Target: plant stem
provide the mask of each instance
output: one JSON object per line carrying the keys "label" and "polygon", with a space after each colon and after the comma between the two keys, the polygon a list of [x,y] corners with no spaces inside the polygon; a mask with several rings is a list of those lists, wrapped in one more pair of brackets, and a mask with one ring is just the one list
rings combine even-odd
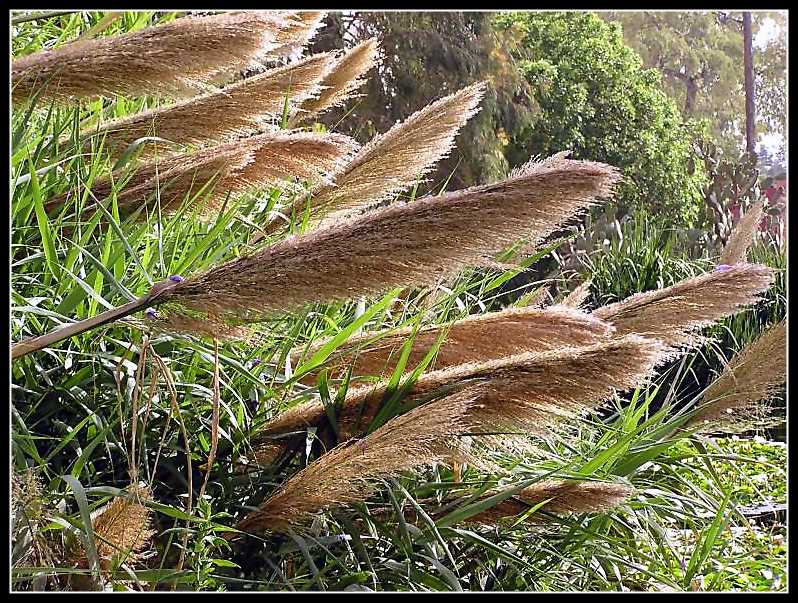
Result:
{"label": "plant stem", "polygon": [[11,18],[11,24],[14,25],[25,22],[42,19],[72,14],[81,11],[69,10],[64,11],[46,11]]}
{"label": "plant stem", "polygon": [[12,361],[35,351],[43,349],[63,340],[77,335],[133,314],[149,304],[155,305],[155,300],[165,292],[174,287],[177,283],[168,279],[154,285],[146,295],[136,300],[122,306],[114,308],[88,319],[82,320],[43,335],[27,339],[12,345]]}
{"label": "plant stem", "polygon": [[116,308],[109,310],[91,318],[76,322],[41,336],[27,339],[12,345],[12,361],[32,352],[37,351],[73,336],[78,335],[95,328],[120,319],[134,313],[146,305],[150,299],[146,295],[145,297]]}

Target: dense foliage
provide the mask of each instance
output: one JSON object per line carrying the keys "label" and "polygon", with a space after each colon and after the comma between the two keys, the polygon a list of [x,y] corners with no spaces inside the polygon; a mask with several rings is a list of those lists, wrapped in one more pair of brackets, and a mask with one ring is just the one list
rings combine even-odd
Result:
{"label": "dense foliage", "polygon": [[644,209],[687,223],[697,221],[703,204],[702,189],[706,182],[706,173],[696,158],[693,143],[700,132],[695,124],[685,123],[676,105],[661,89],[660,76],[655,70],[645,69],[639,56],[625,44],[619,27],[609,24],[590,13],[512,13],[498,17],[496,25],[522,38],[515,55],[519,68],[530,84],[539,110],[532,123],[512,132],[507,153],[511,163],[516,164],[529,154],[545,155],[564,149],[571,149],[576,157],[588,157],[622,167],[626,179],[617,199],[629,212]]}
{"label": "dense foliage", "polygon": [[[663,75],[663,87],[678,104],[687,118],[705,119],[716,141],[728,152],[735,152],[744,147],[744,90],[742,21],[740,13],[720,11],[666,12],[646,11],[601,13],[604,17],[623,26],[624,41],[640,54],[646,67],[657,68]],[[760,134],[785,134],[786,68],[786,37],[780,34],[784,27],[785,13],[754,11],[752,15],[754,44],[754,59],[757,129]],[[764,39],[761,34],[771,31],[771,35]]]}

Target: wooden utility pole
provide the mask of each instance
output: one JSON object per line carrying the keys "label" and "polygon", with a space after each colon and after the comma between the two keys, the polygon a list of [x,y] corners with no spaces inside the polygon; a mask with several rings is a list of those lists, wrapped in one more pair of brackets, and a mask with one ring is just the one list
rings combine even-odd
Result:
{"label": "wooden utility pole", "polygon": [[743,12],[744,63],[746,112],[746,134],[747,152],[751,154],[755,154],[755,88],[753,66],[752,30],[751,12]]}

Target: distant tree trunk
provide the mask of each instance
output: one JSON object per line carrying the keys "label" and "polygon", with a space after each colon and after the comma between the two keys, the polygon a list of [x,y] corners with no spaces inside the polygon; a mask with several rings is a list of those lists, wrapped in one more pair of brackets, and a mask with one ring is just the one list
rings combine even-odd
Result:
{"label": "distant tree trunk", "polygon": [[684,111],[685,115],[689,116],[693,116],[699,86],[695,78],[691,78],[685,79],[686,91],[686,95]]}
{"label": "distant tree trunk", "polygon": [[744,61],[745,88],[746,108],[746,132],[747,150],[751,155],[755,154],[755,97],[753,63],[752,35],[751,12],[743,12]]}

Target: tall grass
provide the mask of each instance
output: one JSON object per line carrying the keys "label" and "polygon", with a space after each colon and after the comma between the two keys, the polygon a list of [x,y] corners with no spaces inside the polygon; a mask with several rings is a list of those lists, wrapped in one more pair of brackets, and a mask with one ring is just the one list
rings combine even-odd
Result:
{"label": "tall grass", "polygon": [[[113,322],[25,356],[12,364],[12,473],[15,481],[11,586],[17,589],[212,590],[633,590],[691,589],[702,575],[709,590],[736,588],[735,572],[750,571],[747,560],[728,555],[727,525],[747,525],[731,487],[714,469],[720,453],[711,442],[684,427],[690,412],[673,413],[677,400],[655,405],[664,390],[677,392],[686,374],[668,368],[646,381],[621,376],[611,383],[601,382],[601,356],[579,340],[570,358],[589,362],[600,394],[562,376],[557,383],[562,400],[579,400],[584,413],[571,413],[540,438],[534,430],[486,439],[462,437],[482,379],[501,377],[498,370],[471,370],[458,363],[459,399],[447,380],[434,401],[412,397],[442,373],[434,365],[445,337],[425,341],[423,354],[412,355],[414,338],[468,316],[499,309],[498,292],[512,277],[547,253],[548,247],[524,258],[513,241],[532,233],[501,230],[505,250],[480,269],[465,268],[454,276],[396,283],[406,287],[358,299],[321,303],[310,294],[290,312],[259,313],[246,343],[152,328],[147,315]],[[114,179],[104,199],[92,196],[93,187],[114,172],[140,166],[135,148],[120,158],[98,137],[86,151],[85,127],[157,106],[158,99],[118,97],[63,105],[35,98],[12,114],[12,342],[43,333],[140,298],[164,278],[212,273],[215,266],[286,246],[285,238],[261,228],[308,192],[261,187],[226,196],[210,218],[201,219],[201,203],[184,201],[167,211],[158,185],[149,210],[127,215],[121,203],[127,182]],[[262,438],[265,425],[308,402],[317,404],[333,427],[348,396],[367,383],[334,364],[355,335],[397,336],[398,356],[379,386],[383,395],[367,436],[327,452],[332,440],[310,425],[291,432],[292,446]],[[101,13],[78,13],[15,25],[13,54],[26,54],[88,34],[104,17]],[[345,257],[338,264],[273,277],[275,292],[329,287],[329,276],[347,269]],[[560,481],[618,494],[600,505],[566,506],[539,496]],[[695,265],[674,263],[685,271],[663,277],[652,249],[640,258],[636,291],[662,287],[698,271]],[[113,35],[175,17],[146,13],[125,13],[103,32]],[[439,211],[467,192],[390,208],[386,215],[414,216],[413,206]],[[592,270],[597,292],[629,263],[607,260]],[[593,409],[605,396],[614,415],[603,422]],[[427,264],[438,267],[448,247],[442,244],[426,257]],[[762,561],[762,567],[783,576],[784,564],[778,558]],[[56,211],[47,211],[47,200],[72,190]],[[518,395],[546,388],[545,371],[536,384]],[[486,521],[509,506],[514,517]],[[535,350],[528,350],[522,369],[530,371]],[[618,289],[616,298],[600,297],[601,305],[633,292]],[[214,193],[212,186],[196,193],[198,202]],[[401,239],[394,237],[391,250],[401,255]],[[169,307],[157,307],[155,320],[168,315]],[[263,446],[279,450],[264,462]],[[253,530],[251,518],[263,518],[262,530]],[[543,352],[546,363],[564,352]],[[427,404],[403,414],[409,402]],[[596,320],[571,309],[587,325]],[[482,263],[475,252],[465,263]],[[425,260],[421,246],[412,261]],[[303,241],[301,218],[294,225]]]}

